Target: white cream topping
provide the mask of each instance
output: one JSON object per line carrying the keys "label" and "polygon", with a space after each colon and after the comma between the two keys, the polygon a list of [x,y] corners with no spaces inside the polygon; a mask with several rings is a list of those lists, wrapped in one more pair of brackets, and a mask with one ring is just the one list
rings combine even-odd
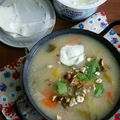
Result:
{"label": "white cream topping", "polygon": [[45,31],[53,25],[53,21],[51,19],[50,12],[49,14],[48,9],[45,2],[42,0],[5,0],[5,1],[0,7],[0,26],[3,30],[7,32],[14,37],[19,37],[23,36],[25,37],[34,36],[34,35],[43,33]]}
{"label": "white cream topping", "polygon": [[62,64],[69,66],[77,65],[84,60],[85,53],[84,52],[84,46],[82,45],[67,45],[63,47],[62,47],[60,51],[60,60]]}

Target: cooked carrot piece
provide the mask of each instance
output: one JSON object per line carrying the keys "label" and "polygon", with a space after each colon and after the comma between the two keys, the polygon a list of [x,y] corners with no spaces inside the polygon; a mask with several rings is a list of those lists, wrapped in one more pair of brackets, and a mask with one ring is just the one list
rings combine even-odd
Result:
{"label": "cooked carrot piece", "polygon": [[45,89],[42,93],[45,98],[44,97],[41,101],[44,106],[48,108],[52,109],[56,108],[58,103],[54,102],[51,100],[52,96],[56,95],[55,94],[55,91],[47,89]]}
{"label": "cooked carrot piece", "polygon": [[107,100],[111,105],[113,102],[113,95],[112,91],[107,91],[106,94]]}
{"label": "cooked carrot piece", "polygon": [[55,96],[55,91],[47,89],[46,88],[43,92],[42,90],[42,94],[45,98],[49,98],[53,96],[54,94]]}
{"label": "cooked carrot piece", "polygon": [[72,45],[78,43],[78,40],[81,38],[78,36],[75,36],[71,37],[68,41],[67,39],[67,44],[71,44]]}
{"label": "cooked carrot piece", "polygon": [[58,103],[57,102],[53,102],[49,99],[42,99],[42,101],[41,101],[44,106],[51,109],[55,109],[57,107]]}

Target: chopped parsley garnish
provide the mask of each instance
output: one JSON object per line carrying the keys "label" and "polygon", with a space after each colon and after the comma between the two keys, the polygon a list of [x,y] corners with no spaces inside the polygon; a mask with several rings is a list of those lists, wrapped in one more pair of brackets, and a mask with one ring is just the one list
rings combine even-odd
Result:
{"label": "chopped parsley garnish", "polygon": [[58,94],[66,94],[68,90],[67,85],[67,83],[65,82],[59,81],[55,84],[57,85],[57,90]]}
{"label": "chopped parsley garnish", "polygon": [[100,84],[96,84],[96,89],[94,93],[95,97],[99,97],[103,94],[104,90],[104,86],[103,83],[98,83]]}
{"label": "chopped parsley garnish", "polygon": [[87,72],[87,76],[89,80],[93,79],[95,77],[95,73],[100,71],[100,67],[99,63],[97,59],[95,59],[91,60],[91,61],[86,63],[87,68],[88,66]]}
{"label": "chopped parsley garnish", "polygon": [[82,81],[84,80],[88,80],[88,78],[86,74],[84,73],[79,72],[76,74],[78,78]]}
{"label": "chopped parsley garnish", "polygon": [[86,63],[86,65],[87,69],[85,73],[79,72],[76,74],[78,78],[82,81],[86,80],[90,80],[94,79],[95,75],[96,77],[95,73],[100,71],[100,67],[99,63],[97,59],[95,59],[91,60],[91,61]]}

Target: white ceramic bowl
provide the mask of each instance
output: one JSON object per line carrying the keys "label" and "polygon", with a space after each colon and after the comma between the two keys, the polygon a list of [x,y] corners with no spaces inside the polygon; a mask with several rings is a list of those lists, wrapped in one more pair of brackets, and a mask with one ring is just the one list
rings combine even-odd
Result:
{"label": "white ceramic bowl", "polygon": [[96,2],[92,4],[85,5],[81,5],[76,7],[73,5],[69,5],[64,2],[63,2],[60,0],[53,0],[53,3],[56,10],[59,15],[64,18],[72,21],[79,21],[84,19],[90,16],[94,13],[95,13],[98,7],[105,2],[107,1],[105,0],[99,0]]}
{"label": "white ceramic bowl", "polygon": [[[45,27],[47,28],[43,30],[43,27],[42,29],[40,25],[40,27],[41,31],[38,33],[28,37],[21,36],[19,37],[15,37],[11,36],[8,32],[5,31],[0,28],[0,41],[10,46],[15,47],[22,48],[26,47],[30,49],[30,48],[36,44],[40,39],[52,32],[53,29],[56,21],[56,17],[54,9],[50,1],[48,0],[44,0],[46,1],[43,1],[45,6],[47,9],[49,16],[50,14],[50,18],[51,24],[47,27]],[[47,26],[48,25],[47,20],[44,24]],[[1,0],[0,3],[1,5]]]}

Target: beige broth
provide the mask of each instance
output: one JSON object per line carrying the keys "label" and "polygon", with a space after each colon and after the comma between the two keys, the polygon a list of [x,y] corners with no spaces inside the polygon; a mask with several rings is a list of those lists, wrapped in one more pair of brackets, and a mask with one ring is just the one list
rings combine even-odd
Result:
{"label": "beige broth", "polygon": [[[119,69],[116,61],[110,52],[104,46],[93,39],[89,37],[87,37],[83,35],[76,35],[68,34],[70,35],[66,35],[58,37],[51,41],[47,44],[38,52],[34,58],[31,63],[29,74],[29,84],[30,92],[35,102],[40,109],[48,116],[54,120],[56,120],[56,116],[57,114],[61,116],[63,120],[99,120],[103,117],[108,113],[109,113],[116,103],[118,99],[119,95],[119,91],[120,69]],[[110,104],[107,102],[105,94],[98,98],[93,97],[93,95],[89,95],[87,100],[84,102],[73,107],[64,108],[60,105],[58,105],[58,107],[54,109],[50,109],[45,107],[41,104],[41,100],[45,97],[41,94],[41,91],[44,91],[45,88],[50,89],[54,89],[48,86],[48,81],[56,82],[67,70],[68,68],[63,65],[59,64],[56,62],[58,58],[56,55],[59,53],[60,48],[67,44],[67,40],[74,36],[78,36],[79,38],[78,45],[79,43],[85,46],[85,54],[88,56],[98,56],[99,58],[103,58],[106,64],[110,66],[109,74],[111,75],[113,81],[112,84],[108,83],[102,75],[104,85],[105,87],[105,92],[111,90],[112,90],[114,97],[114,103]],[[48,44],[50,44],[50,43],[55,45],[57,48],[52,52],[48,53],[46,50]],[[56,78],[51,75],[51,72],[55,69],[56,69],[60,71],[60,75],[56,77]],[[48,69],[48,65],[53,65],[53,69]],[[80,66],[84,65],[83,64],[82,62],[79,66]]]}

